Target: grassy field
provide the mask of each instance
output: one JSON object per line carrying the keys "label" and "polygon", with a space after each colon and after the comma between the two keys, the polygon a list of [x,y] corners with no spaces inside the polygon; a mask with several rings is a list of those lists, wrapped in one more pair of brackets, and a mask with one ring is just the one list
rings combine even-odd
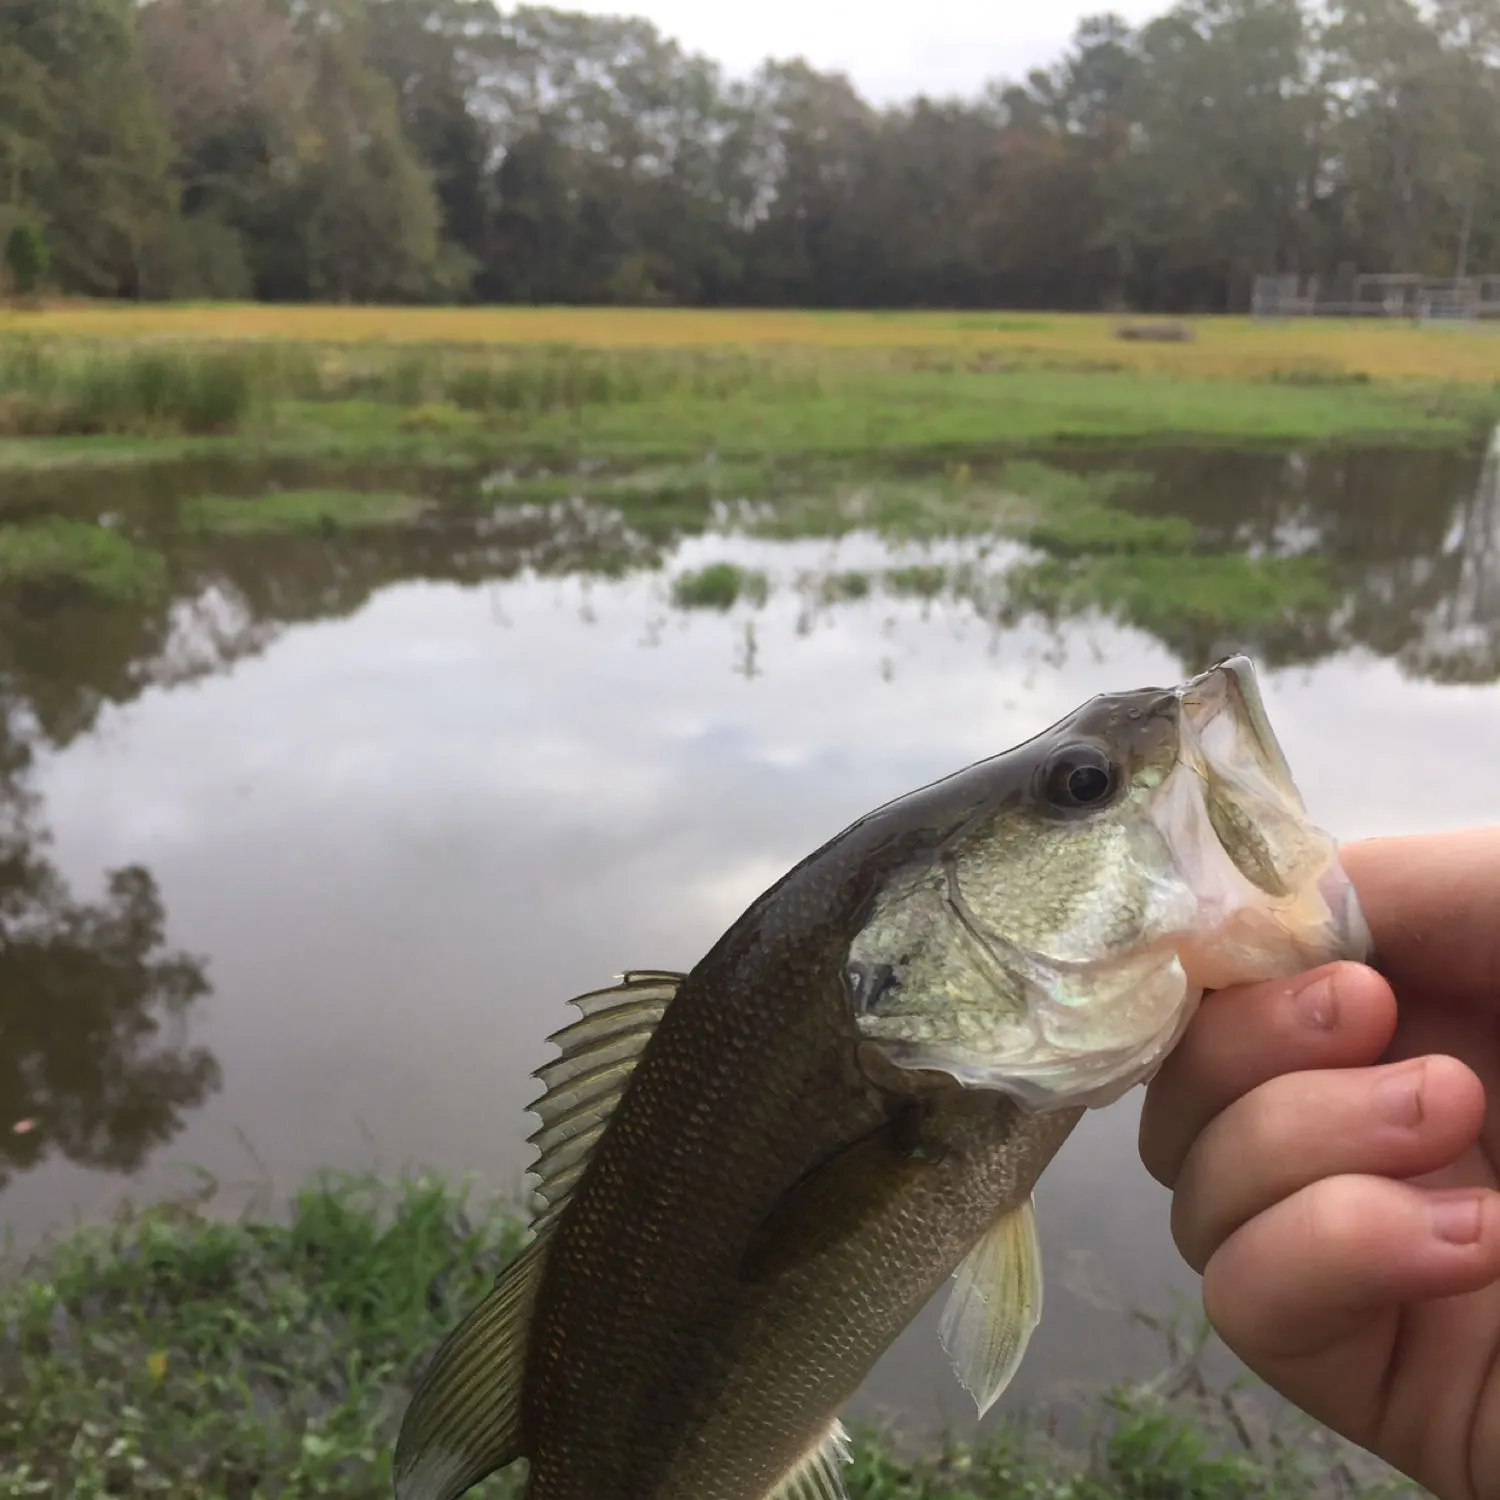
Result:
{"label": "grassy field", "polygon": [[[392,1186],[344,1177],[312,1184],[281,1212],[226,1220],[209,1212],[212,1194],[68,1235],[0,1283],[0,1500],[168,1496],[181,1500],[389,1500],[391,1444],[412,1383],[434,1343],[484,1291],[521,1242],[517,1220],[505,1203],[475,1203],[455,1186],[431,1179]],[[1088,1439],[1065,1452],[1023,1425],[1001,1426],[981,1444],[904,1445],[889,1434],[862,1430],[848,1478],[851,1500],[1307,1500],[1318,1496],[1401,1494],[1318,1433],[1264,1433],[1236,1400],[1206,1387],[1189,1357],[1153,1385],[1100,1393]],[[520,1473],[510,1472],[475,1491],[476,1500],[505,1500],[519,1493]]]}
{"label": "grassy field", "polygon": [[1122,341],[1112,318],[575,310],[310,309],[238,307],[58,308],[42,314],[0,313],[0,470],[219,453],[401,460],[439,465],[538,454],[564,459],[864,455],[959,453],[1083,443],[1467,443],[1500,412],[1500,331],[1445,331],[1370,323],[1254,325],[1242,320],[1200,320],[1185,343]]}
{"label": "grassy field", "polygon": [[925,351],[949,356],[1006,356],[1027,364],[1063,363],[1197,379],[1272,380],[1279,376],[1492,383],[1500,381],[1500,328],[1438,329],[1387,320],[1298,320],[1261,324],[1234,318],[1181,319],[1193,336],[1190,342],[1126,341],[1116,336],[1122,325],[1136,321],[1101,315],[989,313],[891,313],[599,308],[418,308],[269,306],[252,304],[123,306],[62,304],[39,312],[0,311],[0,336],[17,333],[95,339],[477,346],[562,346],[607,350],[753,350],[850,351],[868,354]]}

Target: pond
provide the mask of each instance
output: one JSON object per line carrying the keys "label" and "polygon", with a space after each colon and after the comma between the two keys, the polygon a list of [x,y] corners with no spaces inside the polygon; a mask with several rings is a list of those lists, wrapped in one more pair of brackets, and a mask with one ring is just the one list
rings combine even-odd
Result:
{"label": "pond", "polygon": [[[872,806],[1028,737],[1093,693],[1174,681],[1225,649],[1247,645],[1265,664],[1270,707],[1314,816],[1345,838],[1500,820],[1500,485],[1493,456],[1387,451],[1319,455],[1181,451],[1070,457],[1072,470],[1133,469],[1132,515],[1186,518],[1196,541],[1177,566],[1199,567],[1198,552],[1324,560],[1329,597],[1232,629],[1171,608],[1076,594],[1042,603],[1007,586],[1034,552],[1004,535],[904,542],[858,527],[823,536],[757,533],[720,507],[689,526],[642,531],[620,509],[560,492],[546,504],[512,505],[506,476],[449,475],[435,490],[485,494],[486,503],[358,530],[212,536],[184,531],[176,503],[190,493],[280,491],[308,482],[295,472],[166,470],[34,480],[8,497],[12,513],[103,514],[166,558],[167,587],[142,603],[53,587],[11,590],[0,614],[0,895],[28,940],[0,958],[0,1221],[22,1247],[78,1217],[195,1186],[201,1168],[233,1195],[286,1193],[317,1168],[439,1169],[513,1192],[529,1162],[527,1105],[568,999],[627,967],[688,968],[755,895],[815,846]],[[1048,1308],[1014,1397],[1031,1402],[1152,1366],[1161,1349],[1123,1310],[1162,1310],[1197,1287],[1172,1250],[1165,1195],[1138,1165],[1135,1096],[1087,1119],[1042,1181],[1037,1200],[1050,1276]],[[865,1390],[864,1403],[962,1426],[972,1409],[946,1369],[931,1310],[894,1348]],[[683,576],[721,564],[729,589],[694,596]],[[344,475],[339,483],[410,489],[412,476]]]}

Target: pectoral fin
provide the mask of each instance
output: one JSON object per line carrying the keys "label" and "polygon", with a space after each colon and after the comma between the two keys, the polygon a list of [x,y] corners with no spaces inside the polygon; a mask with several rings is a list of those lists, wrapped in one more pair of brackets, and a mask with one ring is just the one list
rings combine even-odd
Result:
{"label": "pectoral fin", "polygon": [[960,1266],[955,1285],[940,1322],[940,1338],[960,1381],[975,1399],[981,1416],[990,1409],[1014,1377],[1042,1311],[1043,1289],[1041,1255],[1033,1203],[1031,1199],[995,1223]]}

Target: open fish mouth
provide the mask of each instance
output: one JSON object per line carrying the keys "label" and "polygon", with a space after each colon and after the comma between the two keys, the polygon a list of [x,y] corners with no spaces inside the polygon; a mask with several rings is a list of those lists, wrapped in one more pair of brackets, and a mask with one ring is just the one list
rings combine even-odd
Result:
{"label": "open fish mouth", "polygon": [[1198,917],[1178,947],[1190,984],[1203,991],[1285,976],[1340,958],[1363,960],[1374,947],[1352,884],[1339,866],[1337,840],[1310,822],[1280,742],[1270,724],[1252,663],[1239,655],[1182,685],[1180,765],[1152,812],[1178,870],[1198,899]]}
{"label": "open fish mouth", "polygon": [[[1114,819],[1114,842],[1080,828],[1100,874],[1081,916],[1032,943],[1007,934],[965,908],[955,887],[941,898],[957,919],[952,951],[971,946],[973,961],[952,959],[925,1002],[897,1000],[888,1013],[863,1016],[860,1030],[901,1067],[942,1071],[965,1085],[1008,1092],[1037,1110],[1107,1105],[1152,1074],[1180,1038],[1206,991],[1290,976],[1335,959],[1365,959],[1373,947],[1354,891],[1338,862],[1337,841],[1309,820],[1282,747],[1271,726],[1251,661],[1237,655],[1167,692],[1096,700],[1121,745],[1142,744],[1148,731],[1162,753],[1135,780],[1136,791],[1099,816]],[[1114,937],[1091,908],[1113,902],[1128,936]],[[1007,887],[1013,900],[1026,901],[1026,887]],[[930,892],[924,899],[935,912],[941,899]]]}
{"label": "open fish mouth", "polygon": [[1253,664],[1242,654],[1225,659],[1177,689],[1186,728],[1200,743],[1208,744],[1217,724],[1222,731],[1227,717],[1231,734],[1237,730],[1249,737],[1268,776],[1273,779],[1278,791],[1301,807],[1302,803],[1284,754],[1267,716]]}

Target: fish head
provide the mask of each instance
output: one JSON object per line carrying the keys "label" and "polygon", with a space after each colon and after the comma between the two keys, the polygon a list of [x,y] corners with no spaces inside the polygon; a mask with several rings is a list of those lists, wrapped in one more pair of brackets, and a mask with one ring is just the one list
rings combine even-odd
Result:
{"label": "fish head", "polygon": [[881,880],[852,942],[843,976],[859,1037],[896,1068],[946,1074],[964,1084],[1009,1092],[1037,1109],[1109,1103],[1152,1073],[1179,1038],[1206,990],[1294,975],[1329,960],[1368,958],[1372,944],[1353,889],[1339,865],[1335,839],[1311,823],[1264,708],[1251,662],[1238,656],[1179,686],[1096,697],[1031,741],[964,773],[963,813]]}

